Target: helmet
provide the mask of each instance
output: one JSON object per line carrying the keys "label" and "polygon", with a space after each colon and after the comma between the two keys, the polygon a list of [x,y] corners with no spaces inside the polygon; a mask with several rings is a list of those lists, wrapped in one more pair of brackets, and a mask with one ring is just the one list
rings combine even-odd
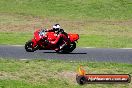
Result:
{"label": "helmet", "polygon": [[55,24],[54,26],[53,24],[53,30],[55,31],[59,31],[60,29],[60,25],[59,24]]}

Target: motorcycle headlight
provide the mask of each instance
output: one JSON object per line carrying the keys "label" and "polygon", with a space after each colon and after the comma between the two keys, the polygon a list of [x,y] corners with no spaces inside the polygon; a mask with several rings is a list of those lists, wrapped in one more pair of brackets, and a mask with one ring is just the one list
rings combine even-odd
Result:
{"label": "motorcycle headlight", "polygon": [[42,35],[39,35],[40,38],[42,38]]}

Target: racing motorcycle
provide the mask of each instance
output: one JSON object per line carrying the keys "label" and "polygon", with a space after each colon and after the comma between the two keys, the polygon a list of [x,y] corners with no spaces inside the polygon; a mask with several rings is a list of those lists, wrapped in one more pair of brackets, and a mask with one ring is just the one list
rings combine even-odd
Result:
{"label": "racing motorcycle", "polygon": [[[57,46],[58,45],[54,45],[50,43],[47,42],[50,41],[55,41],[55,40],[57,37],[55,32],[49,32],[45,30],[47,29],[39,29],[35,31],[34,34],[34,38],[30,40],[27,42],[26,42],[25,46],[25,50],[28,52],[33,52],[37,50],[54,50],[58,53],[69,53],[73,51],[76,47],[76,43],[79,38],[79,35],[77,34],[70,34],[72,33],[67,34],[66,31],[65,33],[63,29],[62,29],[58,32],[62,32],[61,33],[66,35],[69,41],[62,49],[56,50]],[[60,38],[60,39],[57,44],[61,45],[65,43],[66,42],[62,39],[64,38]]]}

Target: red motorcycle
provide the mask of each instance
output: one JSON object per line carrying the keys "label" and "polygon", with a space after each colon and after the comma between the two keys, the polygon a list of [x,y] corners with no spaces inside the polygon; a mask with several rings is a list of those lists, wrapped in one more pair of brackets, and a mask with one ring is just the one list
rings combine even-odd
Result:
{"label": "red motorcycle", "polygon": [[[26,42],[25,46],[25,50],[28,52],[33,52],[37,50],[54,50],[58,53],[69,53],[73,51],[76,47],[76,42],[79,38],[79,35],[77,34],[69,34],[65,33],[63,29],[59,31],[63,34],[65,34],[70,42],[67,43],[62,49],[56,50],[57,46],[58,45],[54,45],[50,43],[47,42],[50,41],[55,41],[56,37],[57,39],[56,33],[52,32],[49,32],[43,29],[42,31],[42,29],[40,30],[41,29],[37,30],[34,32],[34,37],[33,39],[28,41],[29,42]],[[61,45],[64,44],[65,41],[61,38],[58,42],[57,44]]]}

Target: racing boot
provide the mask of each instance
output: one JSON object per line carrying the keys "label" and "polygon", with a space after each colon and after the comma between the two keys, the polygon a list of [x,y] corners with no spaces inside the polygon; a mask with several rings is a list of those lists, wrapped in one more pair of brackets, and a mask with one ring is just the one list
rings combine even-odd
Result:
{"label": "racing boot", "polygon": [[66,43],[65,43],[61,45],[54,50],[57,51],[63,49],[64,46],[66,46]]}

